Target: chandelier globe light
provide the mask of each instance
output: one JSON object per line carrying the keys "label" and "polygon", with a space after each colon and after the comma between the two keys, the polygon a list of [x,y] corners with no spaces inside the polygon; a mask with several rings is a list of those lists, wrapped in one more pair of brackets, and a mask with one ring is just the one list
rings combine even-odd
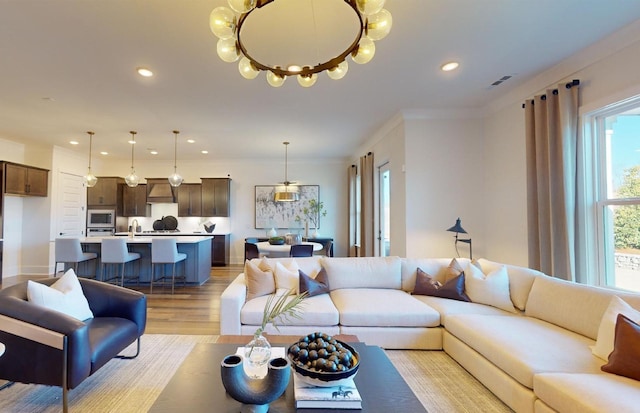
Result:
{"label": "chandelier globe light", "polygon": [[132,136],[129,142],[131,145],[131,167],[130,174],[125,177],[125,183],[130,187],[134,187],[138,186],[140,180],[138,176],[135,171],[134,164],[134,150],[136,142],[135,139],[136,131],[129,131]]}
{"label": "chandelier globe light", "polygon": [[[259,25],[254,22],[262,20],[253,17],[253,13],[263,8],[278,10],[282,17],[293,16],[298,20],[302,20],[301,13],[286,9],[291,7],[291,0],[228,0],[229,7],[219,6],[210,13],[210,29],[218,39],[217,53],[221,60],[231,63],[239,60],[238,67],[240,74],[246,79],[255,79],[260,72],[266,72],[266,81],[273,87],[281,87],[288,77],[297,77],[300,86],[309,87],[316,83],[318,73],[326,71],[329,78],[333,80],[343,79],[348,70],[347,56],[351,56],[351,60],[358,64],[365,64],[372,60],[375,54],[375,42],[384,38],[389,34],[392,26],[392,17],[390,12],[383,8],[386,0],[305,0],[310,6],[313,19],[308,25],[310,31],[317,32],[316,9],[331,6],[330,2],[347,7],[356,18],[351,17],[349,21],[357,22],[354,28],[355,37],[346,48],[328,58],[317,58],[318,63],[312,65],[296,62],[278,65],[267,62],[262,51],[256,49],[255,45],[245,39],[243,29]],[[306,45],[307,49],[318,49],[317,45]],[[280,9],[275,9],[277,1],[281,5]],[[300,4],[304,0],[297,0],[293,3]],[[335,26],[343,25],[331,22]],[[296,28],[301,22],[296,21]],[[335,27],[329,28],[335,32]]]}
{"label": "chandelier globe light", "polygon": [[296,183],[288,180],[288,145],[291,143],[286,141],[282,143],[285,145],[285,177],[283,182],[281,182],[282,185],[276,187],[274,198],[274,202],[293,202],[299,200],[299,191],[297,185],[291,185]]}
{"label": "chandelier globe light", "polygon": [[96,133],[92,131],[88,131],[87,134],[89,134],[90,143],[89,144],[89,158],[88,169],[87,173],[83,178],[84,183],[88,187],[93,187],[97,184],[98,178],[94,175],[92,174],[91,167],[92,140],[93,136]]}
{"label": "chandelier globe light", "polygon": [[169,183],[173,187],[179,187],[183,181],[183,177],[177,173],[177,137],[180,132],[176,130],[174,130],[174,172],[168,178]]}

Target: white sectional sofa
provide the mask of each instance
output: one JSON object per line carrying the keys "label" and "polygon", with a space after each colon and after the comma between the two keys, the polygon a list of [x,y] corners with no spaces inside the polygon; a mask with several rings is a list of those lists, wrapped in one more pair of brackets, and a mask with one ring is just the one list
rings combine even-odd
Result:
{"label": "white sectional sofa", "polygon": [[[480,259],[477,263],[484,275],[506,270],[508,277],[508,294],[514,308],[506,310],[489,305],[413,294],[418,267],[444,284],[451,259],[361,258],[308,257],[254,260],[253,264],[272,267],[276,294],[297,284],[297,269],[313,277],[324,267],[331,292],[307,298],[301,320],[294,319],[279,327],[279,332],[272,328],[266,330],[271,334],[305,335],[315,330],[333,334],[356,334],[361,341],[389,349],[444,350],[516,412],[640,412],[640,382],[605,372],[600,368],[606,361],[594,355],[590,346],[605,343],[601,325],[614,296],[621,298],[632,311],[640,310],[640,295],[581,285],[552,278],[534,270]],[[244,274],[240,274],[224,291],[221,298],[221,334],[253,334],[260,324],[268,294],[247,301],[247,287]],[[468,259],[458,259],[461,266],[470,270]]]}

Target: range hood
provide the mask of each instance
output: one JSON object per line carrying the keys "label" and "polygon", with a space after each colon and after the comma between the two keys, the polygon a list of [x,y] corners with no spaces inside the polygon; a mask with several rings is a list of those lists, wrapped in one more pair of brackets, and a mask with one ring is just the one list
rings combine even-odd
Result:
{"label": "range hood", "polygon": [[176,192],[177,188],[171,186],[169,183],[167,178],[146,178],[147,184],[147,203],[176,203],[177,199]]}

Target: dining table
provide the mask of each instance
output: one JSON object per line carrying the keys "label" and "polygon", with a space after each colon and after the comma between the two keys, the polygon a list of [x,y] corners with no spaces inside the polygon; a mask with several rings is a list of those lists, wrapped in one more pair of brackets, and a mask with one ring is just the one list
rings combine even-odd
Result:
{"label": "dining table", "polygon": [[[256,242],[260,254],[273,258],[278,257],[288,257],[290,253],[291,245],[287,244],[277,245],[273,245],[266,241]],[[309,245],[313,245],[313,251],[315,252],[320,251],[324,249],[324,245],[320,243],[304,241],[299,244]]]}

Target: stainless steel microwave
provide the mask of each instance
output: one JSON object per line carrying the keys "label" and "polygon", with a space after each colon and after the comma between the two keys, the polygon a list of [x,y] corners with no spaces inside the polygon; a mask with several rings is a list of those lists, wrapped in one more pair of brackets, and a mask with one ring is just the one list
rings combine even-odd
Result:
{"label": "stainless steel microwave", "polygon": [[116,216],[115,210],[105,209],[89,209],[87,212],[87,228],[115,228]]}

